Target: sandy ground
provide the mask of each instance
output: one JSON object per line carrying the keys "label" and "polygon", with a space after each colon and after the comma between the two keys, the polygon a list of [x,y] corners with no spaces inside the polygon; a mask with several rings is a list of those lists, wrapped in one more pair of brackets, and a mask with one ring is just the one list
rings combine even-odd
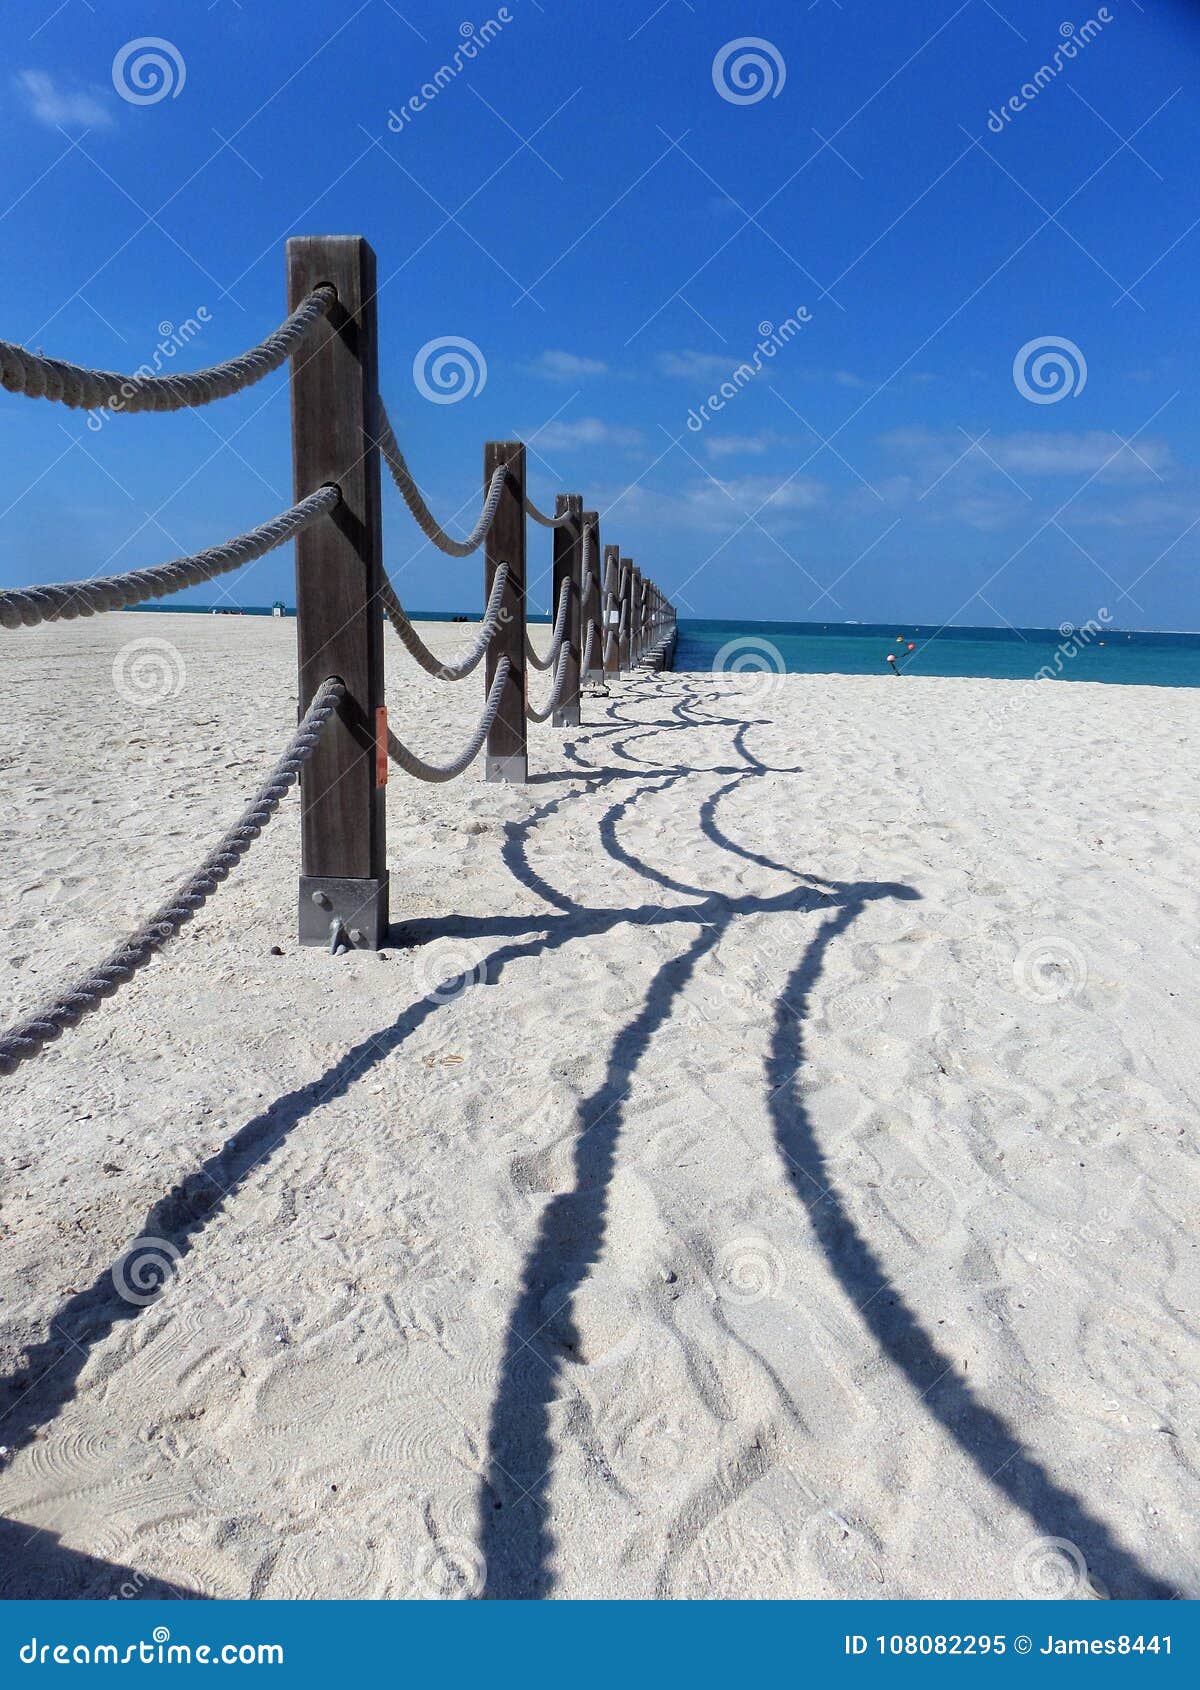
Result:
{"label": "sandy ground", "polygon": [[[415,1596],[854,1597],[1198,1594],[1197,930],[1200,692],[992,681],[675,675],[620,683],[569,732],[533,727],[528,788],[486,787],[477,768],[443,789],[394,778],[388,796],[394,939],[386,953],[336,958],[295,945],[296,799],[189,931],[118,998],[0,1086],[0,1590],[4,1595]],[[103,952],[192,867],[278,752],[294,719],[294,623],[121,614],[2,638],[0,950],[8,1022]],[[391,643],[392,724],[421,750],[449,753],[479,710],[482,685],[427,682]],[[467,630],[426,630],[448,650]]]}

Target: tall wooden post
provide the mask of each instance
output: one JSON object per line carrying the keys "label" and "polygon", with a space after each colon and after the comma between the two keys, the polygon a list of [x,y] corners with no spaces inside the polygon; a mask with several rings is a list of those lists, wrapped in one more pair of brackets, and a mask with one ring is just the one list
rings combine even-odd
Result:
{"label": "tall wooden post", "polygon": [[579,693],[581,652],[582,516],[582,496],[578,494],[559,494],[556,499],[555,517],[569,515],[573,520],[553,530],[553,611],[557,611],[564,581],[568,587],[568,608],[563,647],[567,654],[563,691],[551,717],[554,727],[577,726],[580,721]]}
{"label": "tall wooden post", "polygon": [[602,686],[604,670],[603,660],[604,628],[599,517],[596,511],[584,511],[583,516],[583,553],[584,595],[588,610],[581,632],[582,648],[586,652],[590,629],[592,644],[591,664],[582,677],[583,683]]}
{"label": "tall wooden post", "polygon": [[620,571],[619,547],[613,543],[604,546],[604,613],[602,619],[605,643],[603,665],[605,674],[619,674],[620,666],[617,638],[619,614],[619,593]]}
{"label": "tall wooden post", "polygon": [[643,581],[641,571],[635,566],[632,570],[630,635],[630,668],[636,670],[641,654],[643,590]]}
{"label": "tall wooden post", "polygon": [[619,593],[619,671],[626,674],[630,668],[630,656],[633,566],[630,558],[620,557]]}
{"label": "tall wooden post", "polygon": [[329,516],[298,533],[295,544],[299,706],[301,715],[324,680],[337,676],[346,684],[345,700],[301,774],[301,872],[299,892],[299,943],[377,949],[385,940],[388,923],[388,879],[385,844],[385,790],[378,777],[377,744],[383,723],[383,628],[378,596],[383,572],[379,455],[374,442],[377,402],[376,265],[372,248],[361,237],[304,237],[287,242],[287,280],[289,311],[321,283],[336,287],[338,301],[294,356],[291,379],[294,486],[297,501],[324,484],[337,484],[342,498]]}
{"label": "tall wooden post", "polygon": [[511,669],[488,737],[485,754],[485,779],[490,782],[524,783],[527,778],[526,655],[526,609],[525,446],[519,442],[489,442],[485,445],[483,486],[486,491],[497,468],[505,465],[508,473],[496,514],[485,542],[484,591],[486,604],[500,561],[508,562],[508,576],[501,603],[500,624],[485,657],[485,687],[489,693],[501,656],[508,656]]}

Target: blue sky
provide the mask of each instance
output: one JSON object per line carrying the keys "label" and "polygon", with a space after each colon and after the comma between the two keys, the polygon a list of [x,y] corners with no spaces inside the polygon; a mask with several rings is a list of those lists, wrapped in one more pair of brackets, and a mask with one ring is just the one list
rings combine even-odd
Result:
{"label": "blue sky", "polygon": [[[485,438],[525,438],[536,498],[579,490],[614,539],[692,615],[1033,625],[1081,622],[1104,606],[1123,627],[1199,627],[1200,433],[1196,415],[1200,14],[1181,0],[1085,0],[1054,10],[1030,0],[770,0],[747,6],[692,0],[511,0],[470,9],[422,0],[351,0],[341,9],[294,0],[175,0],[169,5],[33,0],[10,17],[3,92],[5,297],[0,335],[76,361],[127,370],[152,357],[165,325],[208,319],[179,362],[212,363],[255,341],[284,315],[284,242],[289,233],[364,233],[379,253],[383,391],[409,462],[437,512],[467,527],[479,500]],[[0,393],[0,579],[10,585],[141,566],[227,538],[291,503],[288,385],[282,372],[248,394],[201,412],[105,420]],[[431,552],[392,493],[385,492],[388,567],[413,608],[463,609],[480,603],[480,565]],[[444,336],[473,343],[487,371],[457,403],[431,403],[413,374],[421,348]],[[173,91],[143,104],[117,93],[121,49],[151,35],[171,43]],[[227,589],[245,604],[292,598],[290,550],[249,567]],[[788,318],[802,326],[710,417],[704,402]],[[461,25],[492,36],[418,111],[407,106],[462,42]],[[530,531],[534,607],[549,600],[549,535]],[[1039,388],[1026,346],[1050,340],[1052,361]]]}

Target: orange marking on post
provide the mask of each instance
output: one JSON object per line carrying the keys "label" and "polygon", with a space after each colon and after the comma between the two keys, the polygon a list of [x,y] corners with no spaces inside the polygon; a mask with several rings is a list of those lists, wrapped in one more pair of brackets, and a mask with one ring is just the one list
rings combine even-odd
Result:
{"label": "orange marking on post", "polygon": [[389,772],[387,709],[384,705],[376,708],[376,786],[383,786],[387,784]]}

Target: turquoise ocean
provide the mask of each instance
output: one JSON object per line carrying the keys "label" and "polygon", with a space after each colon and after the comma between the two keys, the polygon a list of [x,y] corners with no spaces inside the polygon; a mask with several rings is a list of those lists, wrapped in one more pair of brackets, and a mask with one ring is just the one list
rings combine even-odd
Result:
{"label": "turquoise ocean", "polygon": [[[1200,634],[1183,632],[1130,632],[1092,622],[1077,630],[1068,624],[1052,629],[1000,629],[891,623],[865,624],[680,619],[675,669],[710,673],[730,642],[742,642],[721,664],[737,667],[740,660],[765,663],[789,673],[886,674],[888,653],[896,655],[902,674],[1029,680],[1048,670],[1062,680],[1167,686],[1200,686]],[[210,615],[209,607],[157,605],[139,608]],[[466,620],[453,614],[415,611],[415,620]],[[242,615],[270,615],[268,607],[243,607]],[[530,622],[547,622],[549,617],[531,615]]]}
{"label": "turquoise ocean", "polygon": [[708,672],[716,665],[739,667],[739,650],[720,660],[721,651],[732,642],[747,642],[744,661],[753,665],[753,642],[766,642],[780,655],[760,654],[773,667],[791,673],[877,675],[888,671],[887,656],[894,653],[902,674],[1007,679],[1033,679],[1045,671],[1062,680],[1167,686],[1200,686],[1200,633],[1129,632],[1092,623],[1077,631],[1065,623],[1061,629],[1009,629],[878,624],[826,624],[736,621],[680,620],[675,669]]}

